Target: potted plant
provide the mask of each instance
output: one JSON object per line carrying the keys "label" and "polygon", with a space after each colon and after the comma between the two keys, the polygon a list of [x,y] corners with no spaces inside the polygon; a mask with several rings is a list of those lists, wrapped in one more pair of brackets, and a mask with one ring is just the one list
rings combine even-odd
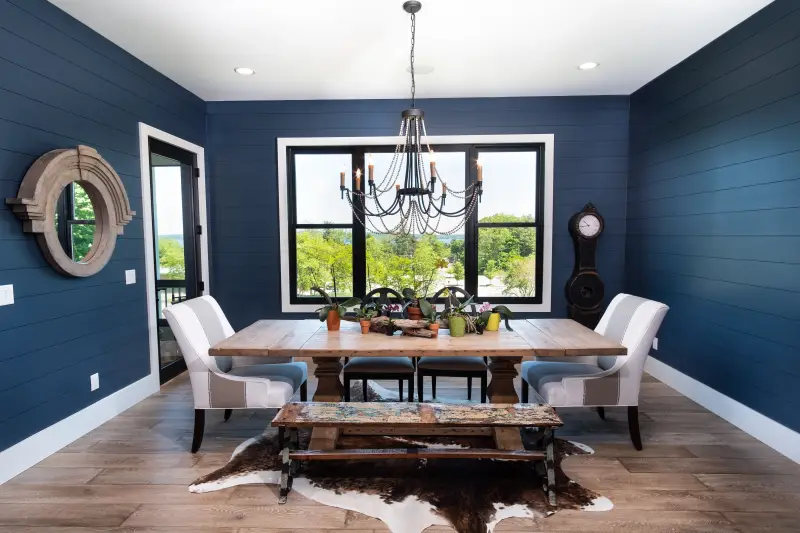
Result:
{"label": "potted plant", "polygon": [[421,299],[419,302],[419,306],[423,316],[428,323],[428,328],[432,333],[433,338],[438,337],[439,325],[437,318],[437,313],[433,305],[425,299]]}
{"label": "potted plant", "polygon": [[468,332],[474,332],[477,330],[473,319],[465,309],[472,304],[473,297],[470,297],[469,299],[445,311],[442,315],[447,317],[451,337],[459,337],[463,336]]}
{"label": "potted plant", "polygon": [[405,288],[402,292],[403,296],[408,302],[406,306],[406,313],[409,320],[422,320],[424,315],[424,314],[420,306],[421,302],[416,293],[412,288]]}
{"label": "potted plant", "polygon": [[393,336],[397,328],[395,321],[390,317],[388,317],[388,321],[385,328],[385,332],[387,336]]}
{"label": "potted plant", "polygon": [[508,319],[513,318],[513,314],[509,308],[503,305],[495,306],[493,309],[487,301],[479,310],[480,315],[479,316],[485,323],[485,331],[498,331],[501,319],[505,319],[508,330],[512,329],[508,326]]}
{"label": "potted plant", "polygon": [[327,321],[327,327],[328,331],[339,331],[341,319],[346,313],[349,308],[361,303],[358,298],[350,298],[342,303],[337,302],[335,298],[331,298],[326,291],[318,287],[311,288],[320,294],[325,300],[326,304],[322,307],[316,310],[321,322]]}
{"label": "potted plant", "polygon": [[365,304],[362,301],[362,306],[356,309],[356,317],[359,321],[362,334],[367,334],[369,331],[371,323],[371,319],[378,314],[376,303],[372,302]]}

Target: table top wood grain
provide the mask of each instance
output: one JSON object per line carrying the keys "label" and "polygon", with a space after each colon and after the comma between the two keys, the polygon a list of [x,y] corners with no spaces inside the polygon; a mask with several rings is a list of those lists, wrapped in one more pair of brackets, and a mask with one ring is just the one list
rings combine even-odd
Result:
{"label": "table top wood grain", "polygon": [[333,427],[337,428],[387,426],[396,428],[465,427],[558,427],[564,424],[551,406],[538,404],[452,404],[395,402],[385,403],[367,402],[297,402],[285,405],[273,420],[272,425],[276,427]]}
{"label": "table top wood grain", "polygon": [[402,356],[413,357],[436,356],[541,357],[603,355],[626,355],[628,349],[570,319],[543,319],[511,320],[511,332],[503,326],[496,332],[486,332],[482,335],[469,334],[463,337],[450,337],[448,330],[441,330],[437,338],[406,337],[397,333],[392,337],[373,332],[362,334],[358,323],[342,322],[340,332],[329,332],[324,323],[312,319],[308,320],[260,320],[212,347],[208,353],[213,356],[233,356],[337,358],[359,356]]}

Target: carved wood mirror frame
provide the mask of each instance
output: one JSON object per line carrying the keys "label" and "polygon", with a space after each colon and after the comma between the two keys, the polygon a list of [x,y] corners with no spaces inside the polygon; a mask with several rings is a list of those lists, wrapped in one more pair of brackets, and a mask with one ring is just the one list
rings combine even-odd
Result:
{"label": "carved wood mirror frame", "polygon": [[[22,181],[17,197],[5,200],[17,217],[23,221],[23,232],[34,234],[48,263],[61,274],[78,277],[86,277],[96,274],[107,264],[113,253],[117,237],[135,214],[131,209],[123,183],[112,167],[92,147],[78,146],[77,148],[54,150],[43,155],[30,167]],[[64,188],[71,183],[78,183],[83,187],[91,201],[95,214],[95,231],[91,249],[81,261],[77,262],[67,255],[58,239],[55,216],[57,204]]]}

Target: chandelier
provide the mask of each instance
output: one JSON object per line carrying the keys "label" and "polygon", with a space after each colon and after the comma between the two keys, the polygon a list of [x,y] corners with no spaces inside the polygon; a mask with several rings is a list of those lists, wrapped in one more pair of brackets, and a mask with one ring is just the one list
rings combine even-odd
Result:
{"label": "chandelier", "polygon": [[[341,193],[366,229],[373,232],[394,235],[427,234],[451,235],[460,230],[475,209],[482,195],[482,165],[477,161],[477,182],[469,185],[465,190],[454,189],[441,180],[436,168],[434,153],[429,146],[423,110],[416,108],[415,93],[415,30],[416,14],[422,6],[420,1],[410,0],[403,3],[403,9],[411,16],[411,32],[410,70],[411,78],[411,107],[402,112],[398,143],[385,176],[377,184],[374,178],[374,168],[372,157],[368,156],[368,173],[365,190],[362,186],[362,174],[360,168],[355,171],[355,190],[351,191],[345,184],[345,171],[340,172],[340,187]],[[455,219],[455,226],[440,230],[440,223],[445,217]],[[448,195],[454,197],[457,205],[450,211],[446,205]],[[423,160],[423,148],[427,151],[430,171],[429,175]],[[437,177],[441,183],[440,193],[436,191]]]}

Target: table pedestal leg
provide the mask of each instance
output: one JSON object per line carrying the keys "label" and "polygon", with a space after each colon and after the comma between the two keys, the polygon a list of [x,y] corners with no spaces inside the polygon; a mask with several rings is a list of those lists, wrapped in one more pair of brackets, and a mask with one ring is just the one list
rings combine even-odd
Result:
{"label": "table pedestal leg", "polygon": [[342,364],[340,358],[314,357],[313,361],[316,365],[315,376],[317,379],[317,387],[312,401],[325,402],[338,402],[342,401],[344,391],[344,387],[341,381],[340,376],[342,369]]}
{"label": "table pedestal leg", "polygon": [[[489,370],[491,374],[491,379],[487,391],[490,403],[519,403],[519,398],[514,387],[514,380],[517,376],[515,365],[521,362],[521,357],[491,357],[489,364]],[[523,450],[524,446],[522,442],[519,428],[493,428],[495,444],[498,449],[513,450]]]}
{"label": "table pedestal leg", "polygon": [[514,386],[513,380],[517,377],[517,371],[515,365],[521,363],[521,357],[491,357],[489,364],[489,370],[491,374],[491,379],[487,391],[490,403],[517,403],[520,401]]}

